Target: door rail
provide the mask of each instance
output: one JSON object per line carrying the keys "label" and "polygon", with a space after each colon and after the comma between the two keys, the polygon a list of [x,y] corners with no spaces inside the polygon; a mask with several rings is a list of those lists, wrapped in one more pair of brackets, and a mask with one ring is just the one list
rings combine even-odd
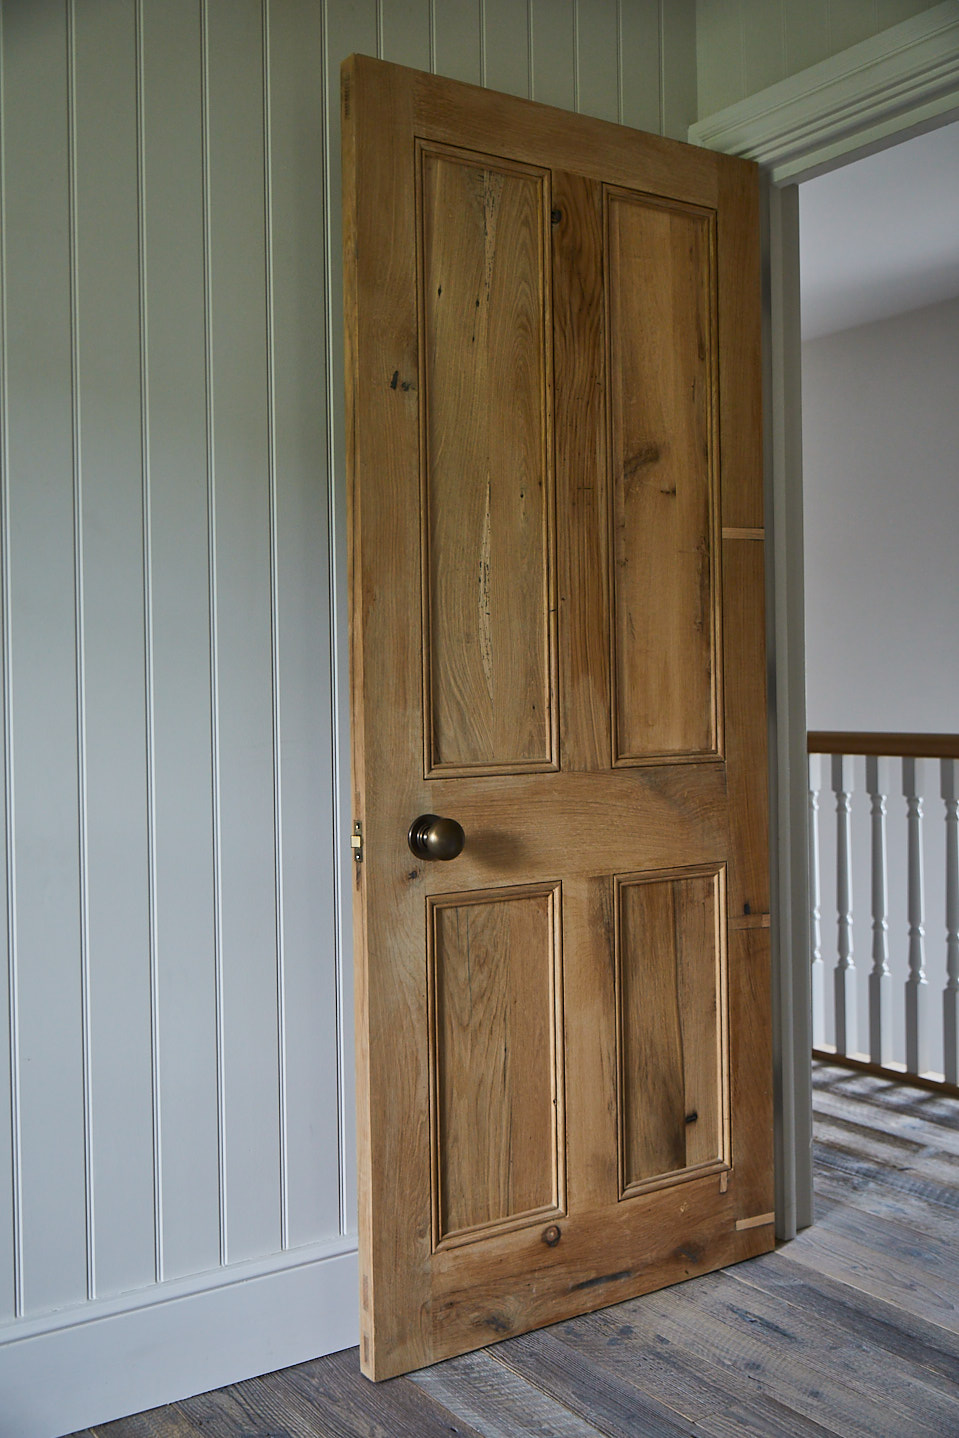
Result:
{"label": "door rail", "polygon": [[[808,733],[810,928],[814,1055],[848,1066],[912,1081],[959,1097],[959,734],[816,732]],[[856,948],[865,946],[858,934],[865,926],[853,899],[868,888],[871,965],[856,967]],[[823,938],[824,912],[835,911],[835,946],[827,964]],[[825,791],[834,795],[835,825],[832,832],[820,812]],[[935,834],[926,823],[941,800],[944,828]],[[941,1021],[935,1012],[937,993],[941,992]]]}

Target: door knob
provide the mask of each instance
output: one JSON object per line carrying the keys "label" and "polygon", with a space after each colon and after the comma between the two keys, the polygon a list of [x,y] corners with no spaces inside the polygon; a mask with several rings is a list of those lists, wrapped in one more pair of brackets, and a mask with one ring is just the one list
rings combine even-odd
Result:
{"label": "door knob", "polygon": [[410,827],[408,837],[409,846],[414,855],[423,860],[452,860],[462,852],[465,842],[465,832],[457,821],[432,814],[425,814],[415,819]]}

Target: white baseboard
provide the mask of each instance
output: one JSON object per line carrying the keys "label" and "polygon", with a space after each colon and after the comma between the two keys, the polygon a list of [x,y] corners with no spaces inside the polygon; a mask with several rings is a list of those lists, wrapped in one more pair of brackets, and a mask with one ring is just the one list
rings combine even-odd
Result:
{"label": "white baseboard", "polygon": [[342,1244],[314,1246],[283,1255],[280,1268],[260,1262],[184,1283],[163,1285],[147,1293],[88,1305],[84,1308],[0,1330],[0,1438],[53,1438],[348,1347],[358,1343],[357,1254]]}

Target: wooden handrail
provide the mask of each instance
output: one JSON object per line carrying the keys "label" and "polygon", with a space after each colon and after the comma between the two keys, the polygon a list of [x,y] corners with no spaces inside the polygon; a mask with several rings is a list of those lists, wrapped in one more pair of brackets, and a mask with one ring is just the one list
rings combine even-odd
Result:
{"label": "wooden handrail", "polygon": [[807,736],[807,751],[812,754],[872,755],[894,757],[959,759],[959,734],[810,731]]}

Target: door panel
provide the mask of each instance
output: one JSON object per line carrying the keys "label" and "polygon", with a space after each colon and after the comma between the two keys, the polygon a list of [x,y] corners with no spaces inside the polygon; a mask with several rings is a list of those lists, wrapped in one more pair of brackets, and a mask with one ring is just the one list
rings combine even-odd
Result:
{"label": "door panel", "polygon": [[728,1065],[725,1053],[725,967],[722,891],[723,870],[652,878],[644,875],[616,880],[618,926],[616,944],[620,1054],[621,1197],[627,1197],[654,1183],[674,1181],[689,1169],[726,1163],[725,1098]]}
{"label": "door panel", "polygon": [[[747,1257],[772,1246],[772,1176],[758,284],[758,192],[751,165],[356,56],[343,67],[354,805],[364,847],[355,874],[362,1367],[377,1379]],[[424,862],[405,843],[410,823],[421,814],[450,815],[465,828],[465,849],[451,862]]]}
{"label": "door panel", "polygon": [[559,884],[447,896],[427,901],[432,940],[429,953],[432,1011],[434,1245],[438,1248],[560,1215],[565,1207],[565,1141],[562,1027],[561,890]]}
{"label": "door panel", "polygon": [[551,334],[548,266],[548,172],[433,147],[420,149],[421,375],[424,453],[423,463],[429,774],[554,767],[555,653],[552,614]]}
{"label": "door panel", "polygon": [[717,752],[714,564],[716,519],[713,438],[715,346],[714,214],[619,189],[605,192],[612,506],[613,679],[614,763],[628,763],[669,756],[711,756]]}

